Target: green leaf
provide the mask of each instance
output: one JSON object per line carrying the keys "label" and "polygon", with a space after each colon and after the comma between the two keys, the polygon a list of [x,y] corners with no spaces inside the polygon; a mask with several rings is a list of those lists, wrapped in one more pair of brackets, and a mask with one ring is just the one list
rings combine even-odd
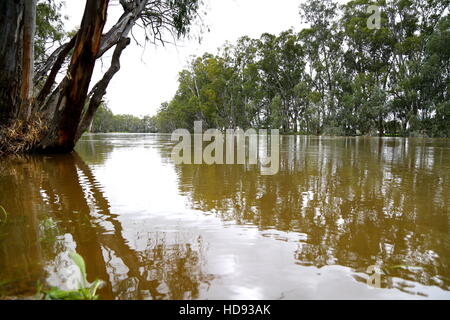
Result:
{"label": "green leaf", "polygon": [[69,252],[69,256],[74,262],[80,270],[82,276],[83,282],[83,286],[86,287],[87,285],[87,275],[85,263],[83,258],[79,254],[75,252],[71,252],[70,254]]}
{"label": "green leaf", "polygon": [[96,292],[103,284],[103,281],[96,279],[92,285],[91,285],[90,289],[90,293],[91,297],[95,300],[97,299]]}
{"label": "green leaf", "polygon": [[83,296],[77,291],[65,291],[54,287],[49,290],[49,291],[45,292],[45,299],[48,300],[84,300]]}

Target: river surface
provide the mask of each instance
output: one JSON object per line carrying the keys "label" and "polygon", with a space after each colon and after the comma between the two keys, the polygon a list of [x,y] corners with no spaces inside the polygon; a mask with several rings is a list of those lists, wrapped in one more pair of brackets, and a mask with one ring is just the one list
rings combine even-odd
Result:
{"label": "river surface", "polygon": [[[282,136],[280,172],[272,176],[262,175],[259,165],[175,165],[171,158],[173,143],[168,135],[106,134],[84,136],[73,154],[11,157],[0,159],[0,204],[8,214],[0,211],[0,296],[33,295],[39,280],[42,285],[72,288],[77,278],[77,271],[69,257],[69,252],[75,251],[85,258],[89,282],[99,278],[106,283],[99,293],[102,299],[422,299],[430,298],[450,299],[450,140],[387,138],[347,138]],[[380,274],[381,288],[368,287],[368,267],[375,265]]]}

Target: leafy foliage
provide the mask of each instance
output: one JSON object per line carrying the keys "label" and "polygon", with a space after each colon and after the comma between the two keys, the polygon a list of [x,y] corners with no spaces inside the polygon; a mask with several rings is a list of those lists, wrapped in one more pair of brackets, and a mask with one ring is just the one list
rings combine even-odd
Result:
{"label": "leafy foliage", "polygon": [[[450,98],[450,68],[449,1],[403,0],[384,1],[356,0],[340,6],[332,0],[318,1],[309,0],[301,5],[300,16],[309,26],[297,33],[289,30],[278,35],[264,34],[258,39],[243,37],[234,45],[226,44],[216,56],[208,53],[194,59],[186,70],[180,71],[178,91],[171,101],[162,105],[156,118],[156,124],[159,131],[170,132],[177,128],[192,129],[194,121],[203,120],[206,127],[222,128],[229,127],[255,127],[278,128],[285,132],[314,134],[353,135],[413,135],[450,137]],[[367,24],[370,14],[366,12],[369,5],[378,5],[382,12],[380,29],[370,29]]]}
{"label": "leafy foliage", "polygon": [[64,22],[67,18],[61,15],[61,10],[64,4],[64,1],[54,0],[39,0],[36,9],[36,22],[35,49],[35,56],[36,64],[39,65],[45,62],[50,52],[55,49],[55,46],[59,46],[67,38],[67,33],[64,28]]}
{"label": "leafy foliage", "polygon": [[124,133],[151,133],[156,132],[156,126],[154,117],[146,116],[141,118],[130,115],[114,115],[110,109],[104,104],[102,104],[97,111],[93,120],[90,132],[95,133],[126,132]]}
{"label": "leafy foliage", "polygon": [[101,286],[103,282],[100,280],[95,280],[91,285],[87,280],[87,275],[85,263],[84,259],[80,255],[75,252],[68,254],[80,271],[81,275],[81,280],[79,283],[79,289],[70,291],[64,290],[54,287],[48,290],[41,291],[43,290],[39,285],[37,297],[40,298],[43,296],[43,299],[48,300],[97,300],[98,298],[97,291]]}

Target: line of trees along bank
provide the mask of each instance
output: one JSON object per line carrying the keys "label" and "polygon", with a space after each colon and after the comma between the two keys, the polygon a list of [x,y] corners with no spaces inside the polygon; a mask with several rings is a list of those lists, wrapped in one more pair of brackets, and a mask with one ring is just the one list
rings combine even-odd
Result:
{"label": "line of trees along bank", "polygon": [[95,115],[92,123],[89,129],[89,132],[94,133],[110,133],[114,132],[129,133],[153,133],[157,132],[157,130],[154,117],[148,116],[142,117],[138,117],[131,115],[114,115],[112,111],[106,106],[103,103],[99,108]]}
{"label": "line of trees along bank", "polygon": [[[188,68],[180,73],[178,90],[173,100],[162,105],[156,117],[156,124],[159,132],[170,132],[177,128],[192,129],[195,120],[204,120],[204,127],[217,128],[239,127],[244,128],[254,127],[279,128],[286,133],[349,135],[380,135],[391,133],[406,135],[424,135],[436,137],[450,137],[450,20],[448,12],[449,0],[395,0],[371,1],[363,0],[351,1],[341,6],[331,0],[317,1],[310,0],[301,5],[300,16],[310,26],[297,33],[289,30],[278,35],[264,34],[258,39],[243,37],[234,44],[226,44],[217,56],[207,53],[193,60]],[[370,30],[366,24],[371,14],[367,13],[368,5],[379,5],[381,12],[381,28]]]}

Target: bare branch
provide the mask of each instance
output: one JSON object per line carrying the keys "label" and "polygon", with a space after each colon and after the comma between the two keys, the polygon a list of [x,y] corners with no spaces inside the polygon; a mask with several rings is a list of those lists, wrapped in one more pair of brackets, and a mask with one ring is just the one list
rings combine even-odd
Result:
{"label": "bare branch", "polygon": [[56,77],[68,55],[75,45],[76,41],[76,36],[71,39],[71,41],[63,46],[61,47],[63,48],[60,52],[56,60],[55,61],[49,76],[48,77],[35,102],[35,105],[39,105],[42,104],[50,93],[53,86],[55,82]]}

